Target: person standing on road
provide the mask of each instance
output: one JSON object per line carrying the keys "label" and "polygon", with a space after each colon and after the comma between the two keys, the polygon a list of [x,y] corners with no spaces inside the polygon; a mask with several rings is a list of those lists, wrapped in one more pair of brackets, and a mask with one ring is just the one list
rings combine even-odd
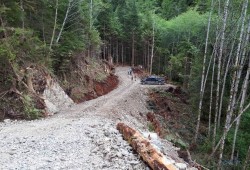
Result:
{"label": "person standing on road", "polygon": [[128,75],[132,75],[132,68],[129,68],[128,73]]}

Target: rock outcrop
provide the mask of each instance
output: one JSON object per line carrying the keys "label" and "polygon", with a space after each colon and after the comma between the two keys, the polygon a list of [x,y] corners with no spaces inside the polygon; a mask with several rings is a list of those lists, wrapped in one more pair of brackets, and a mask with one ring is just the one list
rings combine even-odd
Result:
{"label": "rock outcrop", "polygon": [[46,107],[46,112],[47,110],[48,115],[52,115],[57,112],[62,108],[64,109],[69,107],[73,105],[74,103],[72,99],[68,96],[56,81],[50,78],[48,78],[46,87],[42,95],[43,96]]}

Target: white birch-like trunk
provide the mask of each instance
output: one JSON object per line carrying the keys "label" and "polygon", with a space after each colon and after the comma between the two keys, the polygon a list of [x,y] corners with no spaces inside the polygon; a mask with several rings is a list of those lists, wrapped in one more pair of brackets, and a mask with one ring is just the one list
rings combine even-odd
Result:
{"label": "white birch-like trunk", "polygon": [[[240,105],[239,110],[239,114],[244,111],[244,106],[246,98],[247,91],[248,87],[250,71],[250,60],[249,60],[247,73],[246,74],[244,82],[242,86],[242,90],[241,90],[242,92]],[[237,119],[236,124],[234,136],[232,148],[231,159],[232,162],[234,155],[235,147],[237,136],[238,131],[240,123],[241,115],[238,120]],[[249,22],[247,35],[246,38],[245,42],[246,44],[243,51],[243,58],[242,56],[243,60],[244,60],[246,53],[246,49],[249,41],[250,27],[250,22]],[[243,64],[240,66],[243,67]]]}
{"label": "white birch-like trunk", "polygon": [[25,23],[24,20],[25,15],[24,17],[25,14],[24,13],[23,0],[20,0],[20,6],[22,13],[22,28],[24,32]]}
{"label": "white birch-like trunk", "polygon": [[[213,56],[213,63],[212,74],[211,81],[210,96],[209,113],[209,121],[208,134],[208,138],[210,138],[211,132],[211,120],[213,100],[213,97],[214,83],[215,68],[216,62],[217,50],[218,46],[218,42],[220,37],[219,33],[218,22],[217,25],[217,30],[216,37],[215,46],[213,50],[213,55],[212,53],[211,60]],[[215,144],[215,137],[214,136],[212,143],[214,147]],[[207,77],[209,72],[207,70],[207,74],[206,77]],[[220,12],[220,7],[219,10]],[[216,128],[215,131],[216,133]],[[214,134],[216,134],[215,132]]]}
{"label": "white birch-like trunk", "polygon": [[[242,112],[234,119],[230,125],[229,125],[227,133],[229,131],[233,124],[237,121],[239,120],[237,119],[241,119],[240,118],[243,114],[244,113],[250,108],[250,103],[248,103],[244,108]],[[223,134],[220,139],[216,146],[214,147],[216,148],[212,150],[214,151],[210,154],[209,159],[211,159],[211,158],[217,150],[222,142],[223,139],[225,134]]]}
{"label": "white birch-like trunk", "polygon": [[[237,73],[237,70],[234,71],[233,82],[231,85],[230,100],[228,106],[226,120],[224,127],[223,134],[223,138],[221,143],[219,159],[218,164],[218,168],[222,167],[221,166],[222,159],[223,155],[225,140],[227,134],[229,130],[229,127],[231,122],[232,116],[234,109],[235,105],[236,97],[238,91],[238,87],[241,75],[241,73],[242,69],[240,68]],[[236,69],[239,63],[240,52],[242,44],[242,39],[244,32],[245,20],[247,9],[248,4],[248,0],[246,0],[244,3],[243,7],[244,9],[243,11],[244,13],[241,20],[242,20],[242,24],[241,31],[239,38],[239,41],[236,56],[235,65]],[[244,59],[240,60],[242,61],[241,64],[245,63],[243,61]]]}
{"label": "white birch-like trunk", "polygon": [[243,166],[243,170],[247,170],[248,166],[249,166],[248,163],[250,159],[250,145],[246,156],[246,158]]}
{"label": "white birch-like trunk", "polygon": [[68,18],[68,14],[69,14],[71,8],[71,4],[72,0],[69,0],[67,9],[64,19],[63,23],[61,27],[58,35],[56,41],[56,43],[58,43],[61,37],[63,30]]}
{"label": "white birch-like trunk", "polygon": [[147,70],[149,73],[150,67],[150,44],[148,40],[148,44],[147,48],[148,46],[147,53]]}
{"label": "white birch-like trunk", "polygon": [[[232,44],[230,53],[228,59],[225,72],[224,75],[222,89],[221,91],[220,102],[218,114],[218,122],[217,126],[218,128],[220,127],[221,119],[222,108],[223,104],[223,100],[225,89],[226,80],[228,76],[227,75],[229,70],[230,64],[231,61],[233,57],[233,53],[236,40],[235,38]],[[240,23],[241,22],[238,22],[236,32],[235,30],[235,35],[237,35],[239,29]],[[243,13],[242,11],[241,18],[242,18]],[[244,9],[245,8],[241,9],[244,10]]]}
{"label": "white birch-like trunk", "polygon": [[122,42],[121,56],[122,58],[122,65],[124,65],[124,46]]}
{"label": "white birch-like trunk", "polygon": [[45,45],[46,43],[46,39],[45,32],[44,19],[44,15],[42,11],[42,27],[43,41]]}
{"label": "white birch-like trunk", "polygon": [[[217,113],[216,108],[215,106],[214,127],[213,131],[212,144],[212,149],[214,150],[215,143],[217,130],[216,128],[217,124],[217,120],[218,112]],[[221,33],[219,29],[219,23],[220,23],[218,19],[217,24],[217,36],[218,40],[220,39],[219,36],[221,37]],[[220,0],[218,0],[218,17],[222,16],[221,15],[221,4]],[[219,46],[219,42],[216,41],[216,51],[217,49]],[[214,60],[215,64],[216,62],[217,56],[218,56],[217,52],[216,52],[216,56]],[[212,99],[210,100],[211,104],[210,102],[210,108],[212,105]],[[213,88],[211,88],[211,93],[213,93]],[[215,101],[215,105],[217,104],[216,102],[218,101]],[[213,75],[213,79],[214,77],[215,75]],[[211,117],[211,112],[210,115]],[[215,74],[215,72],[213,73]],[[216,94],[217,96],[217,93]]]}
{"label": "white birch-like trunk", "polygon": [[116,42],[116,62],[117,66],[119,63],[119,59],[118,50],[119,44],[118,43],[118,39]]}
{"label": "white birch-like trunk", "polygon": [[[216,98],[215,119],[217,119],[219,106],[220,87],[221,75],[221,63],[223,52],[225,36],[225,32],[227,23],[228,13],[228,8],[230,0],[227,0],[225,4],[224,11],[223,21],[222,32],[221,40],[220,45],[218,60],[218,65],[217,80],[216,97]],[[216,126],[216,125],[217,124],[213,125]]]}
{"label": "white birch-like trunk", "polygon": [[213,95],[214,81],[215,63],[216,65],[215,61],[216,63],[216,54],[214,57],[213,63],[212,74],[211,85],[210,94],[210,98],[209,113],[209,125],[208,132],[208,136],[210,139],[211,131],[211,119],[212,109]]}
{"label": "white birch-like trunk", "polygon": [[133,29],[132,36],[132,56],[131,63],[132,67],[134,67],[135,61],[135,53],[134,55],[135,51],[135,48],[134,50],[135,46],[135,38],[134,31]]}
{"label": "white birch-like trunk", "polygon": [[[218,114],[218,122],[217,126],[218,128],[220,127],[221,117],[222,110],[223,100],[225,90],[226,80],[228,76],[227,74],[228,74],[230,63],[232,59],[233,53],[235,43],[235,39],[231,47],[231,51],[229,55],[226,67],[225,73],[223,79],[223,83],[221,91],[220,102]],[[237,31],[238,33],[238,28]]]}
{"label": "white birch-like trunk", "polygon": [[153,29],[152,36],[152,46],[151,51],[150,66],[150,76],[152,73],[152,67],[153,63],[154,51],[154,45],[155,41],[154,43],[155,39],[155,24],[153,20],[153,26],[152,31]]}
{"label": "white birch-like trunk", "polygon": [[55,32],[57,25],[58,9],[58,0],[56,0],[56,9],[55,14],[54,25],[52,35],[50,44],[49,48],[51,51],[53,43],[55,35]]}

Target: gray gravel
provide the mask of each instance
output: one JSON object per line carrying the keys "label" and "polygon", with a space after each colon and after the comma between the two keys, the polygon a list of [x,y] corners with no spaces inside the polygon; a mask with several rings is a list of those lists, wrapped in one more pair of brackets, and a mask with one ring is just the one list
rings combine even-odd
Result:
{"label": "gray gravel", "polygon": [[[48,125],[48,124],[53,124],[55,120],[50,119],[46,120],[16,124],[12,124],[15,128],[25,126],[34,127],[23,133],[17,133],[13,132],[9,133],[4,129],[4,124],[1,124],[1,134],[0,138],[1,142],[0,145],[1,149],[0,153],[1,157],[0,161],[1,169],[82,169],[146,169],[147,167],[139,158],[136,154],[132,152],[132,148],[123,139],[120,133],[115,128],[115,124],[110,122],[110,120],[103,119],[96,122],[93,118],[82,118],[75,120],[62,120],[62,125],[57,127]],[[43,124],[44,128],[36,129],[34,123]]]}

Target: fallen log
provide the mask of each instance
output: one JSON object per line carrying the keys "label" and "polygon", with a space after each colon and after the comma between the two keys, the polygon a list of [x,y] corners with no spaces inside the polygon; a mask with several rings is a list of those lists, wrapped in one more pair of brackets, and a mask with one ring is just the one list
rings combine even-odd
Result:
{"label": "fallen log", "polygon": [[117,126],[117,128],[119,131],[132,147],[142,158],[145,162],[147,162],[150,167],[154,170],[176,170],[178,169],[171,161],[167,160],[165,156],[152,145],[149,140],[145,138],[137,131],[131,128],[123,123],[118,123]]}

